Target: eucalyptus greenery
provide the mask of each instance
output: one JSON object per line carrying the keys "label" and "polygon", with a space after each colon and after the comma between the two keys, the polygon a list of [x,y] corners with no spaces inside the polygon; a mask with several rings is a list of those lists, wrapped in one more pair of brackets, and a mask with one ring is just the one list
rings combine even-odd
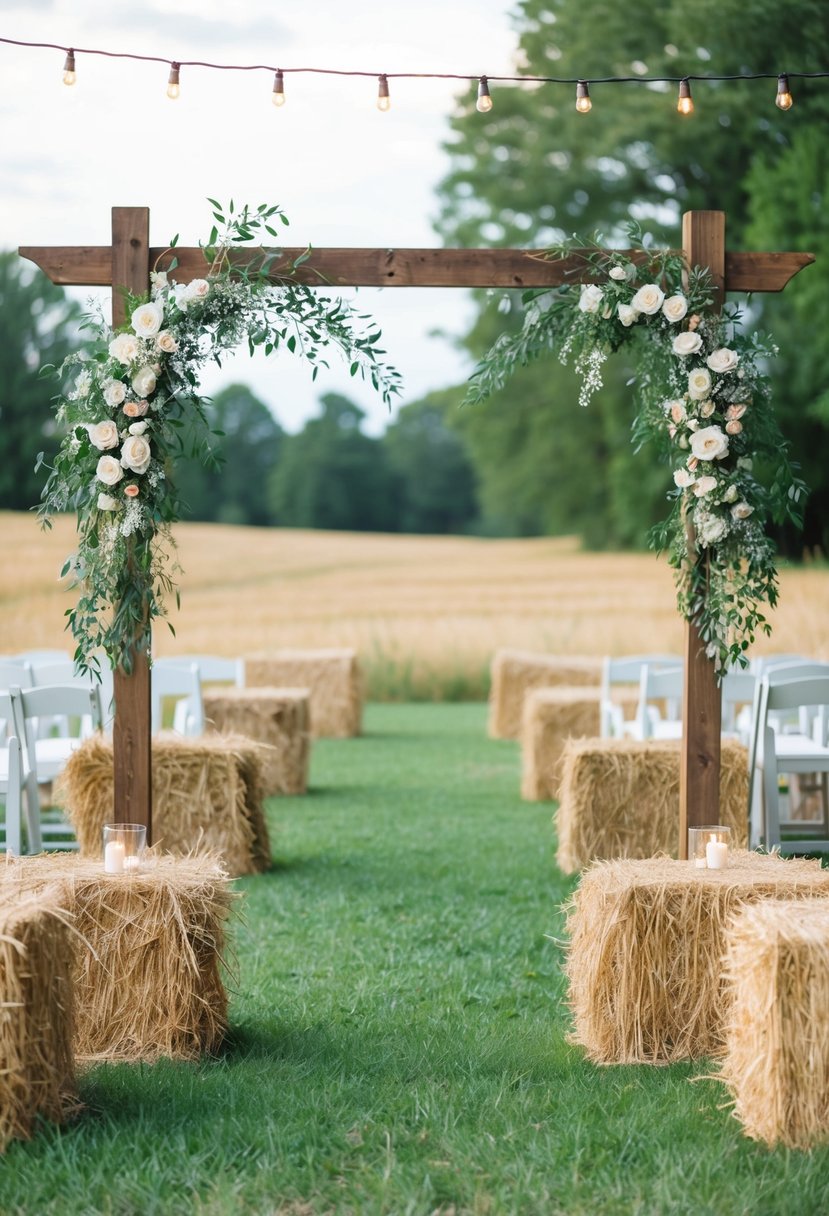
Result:
{"label": "eucalyptus greenery", "polygon": [[771,633],[762,606],[776,604],[778,591],[774,543],[767,533],[768,521],[801,523],[806,487],[797,475],[773,412],[766,365],[778,352],[768,337],[743,331],[744,314],[734,305],[715,313],[708,270],[686,266],[679,254],[657,250],[637,225],[629,229],[633,254],[602,249],[597,240],[586,246],[575,238],[542,256],[575,259],[580,280],[588,270],[590,282],[524,295],[525,313],[521,331],[500,337],[473,373],[467,400],[475,403],[503,387],[515,369],[551,351],[564,363],[572,360],[581,379],[580,404],[585,406],[602,385],[602,367],[609,354],[630,343],[636,343],[635,414],[631,432],[637,449],[649,441],[674,474],[669,515],[650,534],[651,547],[667,551],[675,572],[679,611],[698,628],[708,656],[720,671],[746,662],[745,653],[758,632]]}
{"label": "eucalyptus greenery", "polygon": [[57,418],[66,433],[44,488],[39,515],[45,527],[57,512],[76,511],[78,546],[62,570],[79,590],[78,603],[67,612],[78,670],[99,669],[101,651],[112,666],[131,670],[135,653],[149,650],[152,621],[167,614],[168,594],[176,592],[173,528],[183,507],[175,486],[175,464],[184,456],[217,466],[214,445],[219,432],[211,432],[199,388],[199,372],[210,360],[220,363],[223,353],[244,343],[269,355],[284,348],[310,362],[314,379],[332,347],[348,360],[351,375],[368,379],[387,403],[401,390],[398,372],[383,362],[378,326],[344,302],[296,281],[293,275],[311,255],[307,250],[275,278],[272,268],[281,256],[279,248],[238,253],[240,247],[277,234],[274,223],[289,223],[279,206],[225,207],[211,198],[214,223],[204,250],[206,277],[176,283],[175,239],[171,243],[166,269],[153,271],[148,296],[126,298],[129,324],[114,332],[99,312],[86,318],[85,327],[94,336],[89,349],[70,355],[56,372],[73,380],[58,400]]}

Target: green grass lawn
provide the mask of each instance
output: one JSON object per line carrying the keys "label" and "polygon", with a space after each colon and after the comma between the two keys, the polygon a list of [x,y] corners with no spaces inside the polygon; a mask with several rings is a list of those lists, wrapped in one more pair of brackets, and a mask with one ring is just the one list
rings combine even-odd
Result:
{"label": "green grass lawn", "polygon": [[561,902],[573,887],[555,869],[549,806],[520,802],[518,745],[486,740],[484,707],[476,705],[370,706],[363,739],[314,743],[311,794],[269,803],[276,868],[244,882],[244,920],[234,931],[239,974],[233,984],[230,1041],[222,1058],[193,1065],[97,1066],[80,1081],[85,1114],[64,1130],[45,1126],[32,1143],[14,1143],[0,1162],[0,1213],[13,1213],[373,1213],[704,1214],[815,1214],[829,1212],[829,1148],[806,1154],[768,1150],[744,1138],[718,1083],[695,1079],[708,1071],[706,1064],[596,1068],[566,1041],[567,1018],[560,964]]}

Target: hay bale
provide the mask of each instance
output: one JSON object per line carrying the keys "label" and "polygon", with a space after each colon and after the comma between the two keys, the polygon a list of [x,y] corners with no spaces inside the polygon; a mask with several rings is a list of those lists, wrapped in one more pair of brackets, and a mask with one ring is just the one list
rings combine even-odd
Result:
{"label": "hay bale", "polygon": [[730,999],[721,1076],[734,1098],[734,1112],[749,1136],[766,1142],[804,1149],[829,1140],[829,904],[822,899],[806,901],[769,901],[746,908],[735,916],[729,928],[725,967]]}
{"label": "hay bale", "polygon": [[729,921],[737,909],[769,898],[800,899],[816,896],[829,901],[829,873],[816,861],[732,851],[728,868],[721,870],[698,869],[690,862],[659,858],[594,863],[584,874],[567,910],[568,949],[565,965],[573,1023],[572,1041],[583,1045],[590,1059],[599,1063],[664,1063],[722,1053],[730,1003],[722,965]]}
{"label": "hay bale", "polygon": [[269,687],[235,688],[204,692],[205,717],[214,729],[222,733],[246,737],[262,745],[262,781],[265,796],[303,794],[307,791],[310,746],[309,695],[307,690]]}
{"label": "hay bale", "polygon": [[310,691],[311,737],[352,737],[361,734],[362,706],[362,678],[356,651],[352,649],[283,649],[271,653],[254,655],[244,659],[247,687],[280,687],[305,688]]}
{"label": "hay bale", "polygon": [[524,696],[530,690],[543,687],[564,686],[598,686],[601,680],[602,662],[599,658],[566,657],[503,649],[496,652],[492,659],[488,730],[491,738],[516,739],[520,737]]}
{"label": "hay bale", "polygon": [[[196,847],[217,851],[233,876],[263,871],[270,863],[270,846],[262,806],[261,748],[251,740],[215,735],[187,738],[163,735],[154,737],[152,746],[153,842],[160,851],[187,855]],[[114,820],[113,741],[95,736],[85,740],[71,756],[56,785],[55,795],[73,825],[83,857],[101,857],[103,824]]]}
{"label": "hay bale", "polygon": [[[601,690],[593,687],[565,687],[537,689],[527,692],[524,698],[521,732],[522,769],[521,796],[528,801],[554,800],[559,795],[560,767],[565,743],[571,738],[595,737],[599,735]],[[613,688],[613,700],[626,711],[635,710],[636,698]]]}
{"label": "hay bale", "polygon": [[57,891],[47,886],[40,892],[19,898],[13,903],[0,903],[0,1152],[12,1138],[29,1139],[37,1115],[61,1123],[77,1105],[72,1044],[72,984],[71,977],[72,937],[68,919],[61,909]]}
{"label": "hay bale", "polygon": [[215,856],[153,857],[138,872],[125,876],[105,875],[101,863],[71,856],[40,854],[0,867],[0,905],[50,886],[59,892],[60,905],[73,917],[73,949],[65,951],[72,964],[75,996],[74,1053],[79,1061],[152,1061],[160,1058],[191,1059],[219,1049],[227,1027],[227,998],[221,974],[226,921],[233,897],[226,872]]}
{"label": "hay bale", "polygon": [[[557,863],[564,873],[575,873],[595,859],[644,858],[660,853],[678,854],[680,740],[657,740],[571,739],[562,747],[560,801],[554,819],[558,838]],[[737,740],[722,739],[719,823],[731,828],[733,842],[738,849],[747,846],[748,786],[747,751]]]}

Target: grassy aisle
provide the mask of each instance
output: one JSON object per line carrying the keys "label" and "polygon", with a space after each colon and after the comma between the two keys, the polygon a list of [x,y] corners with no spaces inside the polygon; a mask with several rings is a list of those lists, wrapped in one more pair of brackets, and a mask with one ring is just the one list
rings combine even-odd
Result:
{"label": "grassy aisle", "polygon": [[767,1151],[747,1141],[722,1105],[725,1091],[711,1081],[689,1081],[703,1066],[594,1068],[566,1043],[557,936],[562,924],[556,907],[571,887],[554,870],[549,807],[519,802],[517,747],[485,740],[483,706],[372,706],[364,739],[315,744],[311,795],[270,804],[277,868],[245,883],[247,923],[237,931],[239,978],[232,1004],[233,1037],[224,1058],[191,1066],[99,1066],[82,1080],[86,1116],[62,1132],[46,1128],[33,1143],[13,1145],[0,1165],[0,1213],[108,1213],[368,1213],[620,1213],[808,1215],[829,1211],[829,1149],[808,1155]]}

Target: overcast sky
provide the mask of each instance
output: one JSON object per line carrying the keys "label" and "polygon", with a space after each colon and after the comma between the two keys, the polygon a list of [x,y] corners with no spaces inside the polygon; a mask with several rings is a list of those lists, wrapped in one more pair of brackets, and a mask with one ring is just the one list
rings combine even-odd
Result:
{"label": "overcast sky", "polygon": [[[182,69],[180,100],[166,99],[166,66],[77,54],[77,85],[63,86],[61,51],[0,46],[3,159],[0,211],[3,244],[108,244],[111,205],[149,205],[152,244],[163,245],[177,232],[186,245],[207,237],[211,221],[205,197],[281,204],[292,221],[284,240],[293,245],[437,246],[435,186],[449,165],[442,148],[459,85],[450,81],[391,81],[392,110],[377,112],[375,80],[288,74],[284,107],[271,105],[271,74]],[[397,0],[235,0],[150,0],[141,4],[96,0],[0,0],[0,37],[161,56],[170,59],[392,72],[407,71],[504,74],[514,71],[516,39],[508,5],[500,0]],[[458,291],[361,289],[358,303],[380,320],[389,357],[404,374],[406,401],[465,378],[470,368],[449,340],[431,335],[433,330],[460,333],[471,314],[468,296]],[[377,434],[389,417],[382,403],[339,368],[312,385],[308,368],[289,357],[253,362],[244,354],[203,382],[207,392],[238,379],[250,383],[287,429],[296,431],[314,410],[322,391],[346,391],[370,413],[369,430]]]}

